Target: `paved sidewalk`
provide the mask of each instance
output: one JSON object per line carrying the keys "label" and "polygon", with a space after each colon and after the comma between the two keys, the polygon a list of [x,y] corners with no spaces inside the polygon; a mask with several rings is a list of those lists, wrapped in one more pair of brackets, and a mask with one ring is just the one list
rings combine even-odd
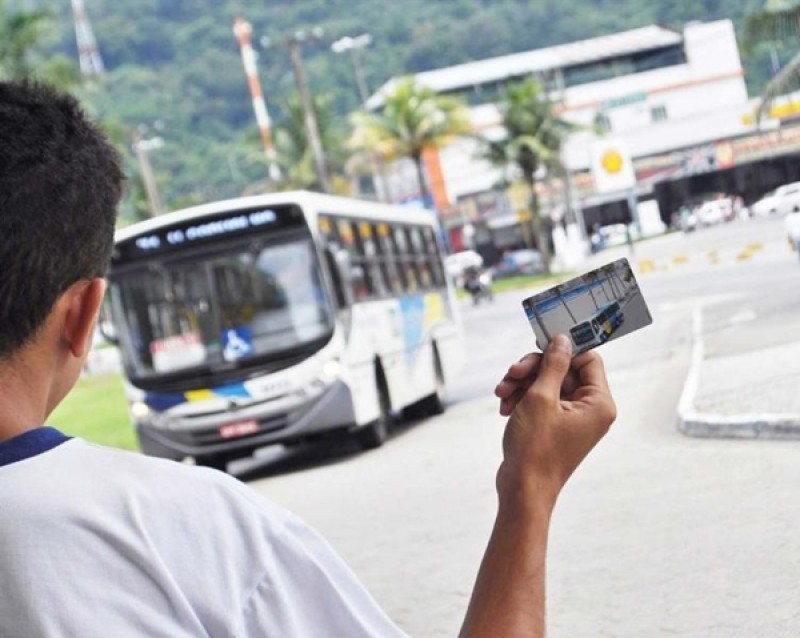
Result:
{"label": "paved sidewalk", "polygon": [[[679,407],[679,429],[688,436],[734,438],[800,439],[800,339],[770,344],[751,344],[739,352],[714,354],[713,348],[708,348],[709,335],[704,331],[702,314],[699,310],[694,313],[692,362]],[[738,329],[740,341],[751,335],[754,327],[744,325]],[[727,335],[729,340],[737,340],[735,333]]]}

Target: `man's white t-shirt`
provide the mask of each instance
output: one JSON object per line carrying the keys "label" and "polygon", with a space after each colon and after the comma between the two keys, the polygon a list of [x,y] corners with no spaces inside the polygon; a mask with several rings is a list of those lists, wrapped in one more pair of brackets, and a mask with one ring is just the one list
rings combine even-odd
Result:
{"label": "man's white t-shirt", "polygon": [[309,638],[374,636],[384,638],[404,635],[381,610],[345,564],[318,534],[285,510],[262,499],[239,482],[223,473],[92,445],[78,439],[66,439],[52,428],[39,428],[10,441],[0,444],[0,636],[27,638],[146,636],[150,638],[179,638],[184,636]]}

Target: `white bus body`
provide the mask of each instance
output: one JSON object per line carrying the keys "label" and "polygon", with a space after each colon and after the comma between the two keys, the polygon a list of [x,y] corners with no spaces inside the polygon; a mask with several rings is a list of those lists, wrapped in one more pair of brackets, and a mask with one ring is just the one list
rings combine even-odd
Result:
{"label": "white bus body", "polygon": [[201,463],[219,466],[269,444],[298,442],[332,430],[351,430],[365,448],[384,442],[391,414],[402,409],[416,414],[441,412],[445,383],[453,379],[463,359],[462,332],[453,290],[444,268],[435,215],[428,211],[303,192],[292,192],[216,202],[165,215],[122,229],[117,234],[109,281],[109,306],[123,360],[132,418],[144,453],[176,459],[192,457]]}

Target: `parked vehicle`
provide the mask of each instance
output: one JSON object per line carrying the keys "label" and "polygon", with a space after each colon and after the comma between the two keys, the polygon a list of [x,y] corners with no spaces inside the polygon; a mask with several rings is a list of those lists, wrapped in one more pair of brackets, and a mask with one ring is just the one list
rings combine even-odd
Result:
{"label": "parked vehicle", "polygon": [[533,249],[519,249],[504,254],[501,260],[492,270],[492,276],[497,279],[519,275],[539,274],[545,271],[545,266],[544,261],[540,252]]}
{"label": "parked vehicle", "polygon": [[792,212],[800,212],[800,182],[794,182],[782,186],[770,192],[765,195],[751,206],[751,210],[754,216],[766,216],[776,214],[783,215]]}
{"label": "parked vehicle", "polygon": [[734,216],[733,204],[730,198],[726,197],[719,197],[719,198],[707,201],[701,204],[697,209],[696,215],[699,223],[703,226],[711,226],[732,220]]}

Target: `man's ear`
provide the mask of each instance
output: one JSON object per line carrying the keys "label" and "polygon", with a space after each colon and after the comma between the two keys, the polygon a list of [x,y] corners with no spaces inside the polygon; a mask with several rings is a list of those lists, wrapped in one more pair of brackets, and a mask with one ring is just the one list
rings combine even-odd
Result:
{"label": "man's ear", "polygon": [[63,337],[68,345],[72,355],[79,358],[84,356],[90,347],[96,321],[101,308],[106,287],[106,281],[102,277],[75,282],[64,294],[64,300],[67,304],[65,320],[63,326]]}

